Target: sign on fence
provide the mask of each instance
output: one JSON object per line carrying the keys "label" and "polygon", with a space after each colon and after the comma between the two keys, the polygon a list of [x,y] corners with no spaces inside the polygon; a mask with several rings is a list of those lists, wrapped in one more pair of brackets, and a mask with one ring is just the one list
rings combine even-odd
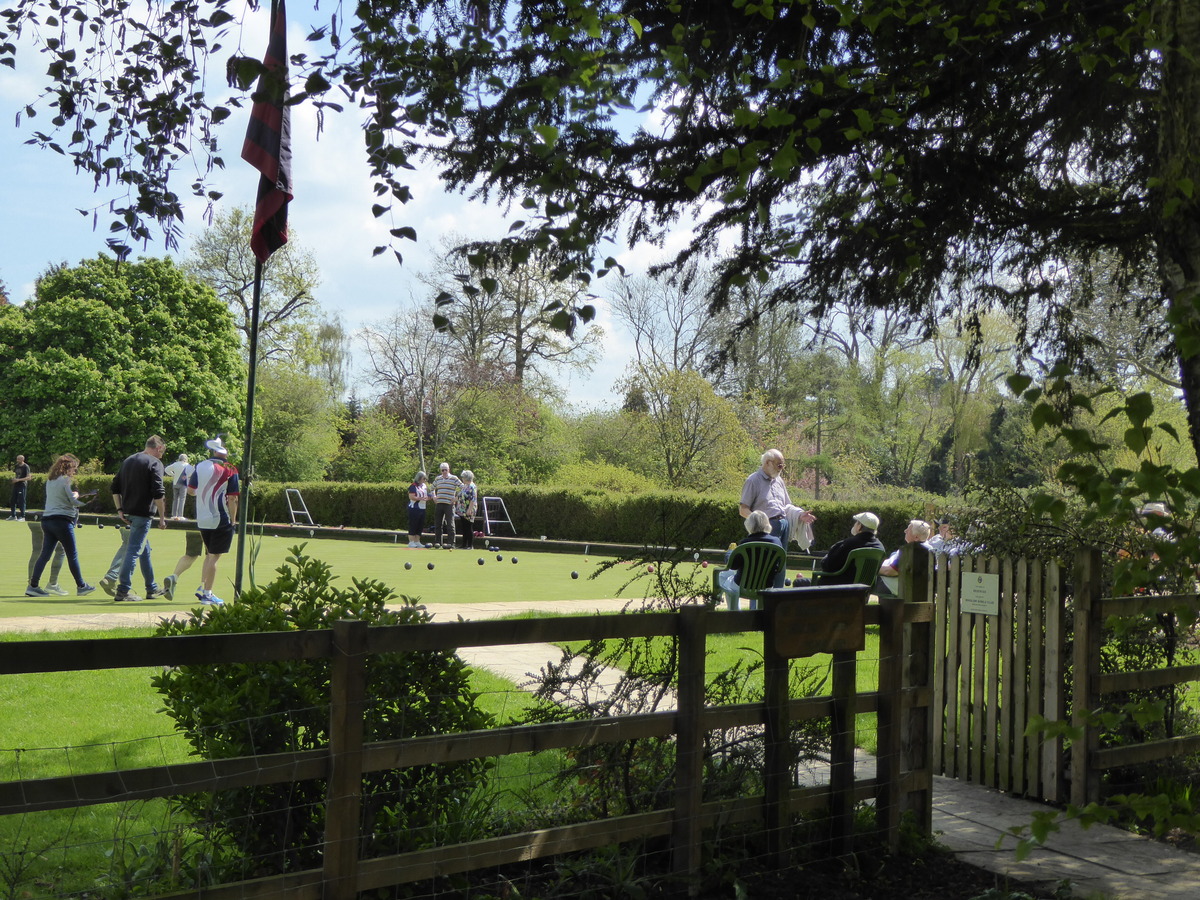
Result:
{"label": "sign on fence", "polygon": [[960,614],[979,614],[995,616],[999,614],[999,595],[1000,575],[975,572],[963,572],[962,577],[960,600]]}

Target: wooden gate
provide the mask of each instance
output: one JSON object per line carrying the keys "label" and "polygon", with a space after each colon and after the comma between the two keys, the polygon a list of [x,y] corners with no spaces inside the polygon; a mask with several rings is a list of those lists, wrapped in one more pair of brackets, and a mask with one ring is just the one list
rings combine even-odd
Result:
{"label": "wooden gate", "polygon": [[[1042,734],[1025,735],[1027,723],[1036,715],[1058,722],[1065,717],[1066,704],[1063,578],[1059,563],[937,554],[928,590],[934,605],[933,752],[933,772],[1025,796],[1054,802],[1066,799],[1063,781],[1064,757],[1061,737],[1047,742]],[[999,575],[999,602],[995,614],[962,612],[963,576],[979,573]]]}

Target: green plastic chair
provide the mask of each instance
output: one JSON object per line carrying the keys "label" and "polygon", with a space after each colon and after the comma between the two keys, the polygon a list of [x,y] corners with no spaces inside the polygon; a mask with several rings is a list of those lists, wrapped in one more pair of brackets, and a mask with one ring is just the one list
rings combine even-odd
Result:
{"label": "green plastic chair", "polygon": [[[830,572],[814,570],[812,584],[847,583],[863,584],[874,588],[881,565],[886,555],[886,550],[867,547],[860,547],[850,552],[844,565],[838,571]],[[831,580],[845,575],[853,570],[854,576],[849,582],[835,581]]]}
{"label": "green plastic chair", "polygon": [[713,570],[713,596],[719,599],[723,594],[729,610],[738,610],[740,596],[748,599],[750,609],[757,609],[760,590],[772,587],[776,575],[786,570],[786,551],[778,545],[763,541],[754,541],[738,545],[731,553],[729,560],[731,564],[737,559],[742,559],[738,596],[726,591],[719,584],[719,575],[730,568]]}

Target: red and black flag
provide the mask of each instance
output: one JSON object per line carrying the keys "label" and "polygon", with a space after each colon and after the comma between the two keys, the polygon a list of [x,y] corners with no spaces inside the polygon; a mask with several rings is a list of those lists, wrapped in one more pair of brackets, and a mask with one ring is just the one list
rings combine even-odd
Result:
{"label": "red and black flag", "polygon": [[287,242],[287,208],[292,196],[290,130],[286,36],[286,17],[284,0],[278,0],[277,5],[273,4],[271,30],[263,71],[259,79],[241,156],[261,173],[257,198],[251,246],[258,261],[263,264],[274,251]]}

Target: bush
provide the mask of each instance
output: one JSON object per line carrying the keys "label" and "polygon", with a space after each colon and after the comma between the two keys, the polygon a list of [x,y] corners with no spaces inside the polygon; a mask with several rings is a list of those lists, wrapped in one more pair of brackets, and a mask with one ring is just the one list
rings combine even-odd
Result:
{"label": "bush", "polygon": [[[198,755],[208,759],[304,751],[327,747],[329,739],[330,660],[322,659],[178,667],[153,677],[167,710]],[[158,635],[226,634],[321,629],[340,619],[358,619],[373,625],[421,624],[432,617],[411,598],[399,597],[379,581],[353,579],[351,588],[334,588],[330,566],[304,555],[302,546],[294,548],[272,584],[245,592],[239,602],[159,625]],[[324,832],[325,781],[313,780],[183,796],[176,802],[222,845],[235,845],[249,869],[241,877],[278,873],[319,866]],[[451,651],[376,654],[368,657],[364,740],[375,741],[487,728],[491,719],[474,704],[465,663]],[[485,771],[482,761],[471,761],[434,766],[410,767],[363,775],[361,834],[366,835],[364,852],[398,853],[436,844],[439,832],[471,820],[465,810]]]}

